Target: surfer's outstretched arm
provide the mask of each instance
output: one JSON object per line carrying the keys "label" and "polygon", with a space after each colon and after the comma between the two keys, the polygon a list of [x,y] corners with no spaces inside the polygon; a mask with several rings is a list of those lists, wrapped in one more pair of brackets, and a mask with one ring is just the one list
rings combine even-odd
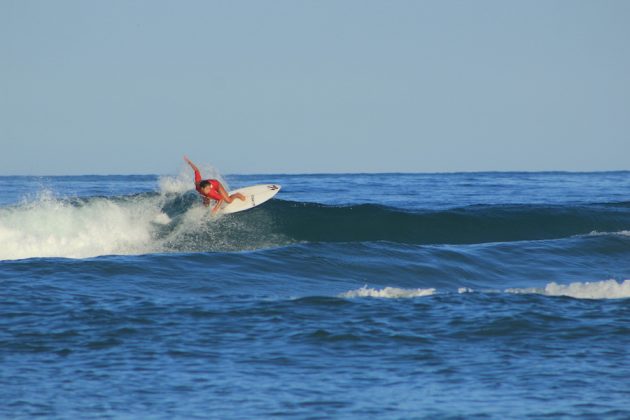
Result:
{"label": "surfer's outstretched arm", "polygon": [[184,156],[184,160],[189,164],[194,171],[195,175],[195,184],[199,184],[200,181],[201,183],[201,175],[199,170],[197,166],[186,156]]}
{"label": "surfer's outstretched arm", "polygon": [[198,169],[196,165],[186,156],[184,156],[184,160],[191,166],[193,170],[198,171]]}

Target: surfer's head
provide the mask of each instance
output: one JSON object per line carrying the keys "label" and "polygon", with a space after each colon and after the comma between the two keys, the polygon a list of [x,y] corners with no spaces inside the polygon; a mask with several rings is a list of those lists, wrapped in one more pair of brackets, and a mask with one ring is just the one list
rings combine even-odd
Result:
{"label": "surfer's head", "polygon": [[210,191],[212,187],[211,188],[211,183],[207,180],[202,180],[199,184],[199,186],[200,190],[204,193],[206,193]]}

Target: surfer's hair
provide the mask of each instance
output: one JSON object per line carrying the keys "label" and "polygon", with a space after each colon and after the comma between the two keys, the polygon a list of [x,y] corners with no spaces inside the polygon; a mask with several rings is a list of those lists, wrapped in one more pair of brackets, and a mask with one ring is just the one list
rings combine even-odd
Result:
{"label": "surfer's hair", "polygon": [[211,184],[210,183],[208,180],[201,180],[199,184],[199,188],[203,188]]}

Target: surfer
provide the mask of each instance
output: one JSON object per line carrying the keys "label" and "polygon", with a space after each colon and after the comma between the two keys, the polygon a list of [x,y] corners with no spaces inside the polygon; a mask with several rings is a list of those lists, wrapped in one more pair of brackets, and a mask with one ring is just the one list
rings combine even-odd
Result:
{"label": "surfer", "polygon": [[194,171],[195,177],[195,188],[203,197],[203,202],[206,207],[210,205],[210,200],[214,200],[217,202],[213,208],[211,213],[215,214],[219,209],[224,201],[230,203],[236,198],[237,198],[243,201],[247,198],[242,194],[238,193],[230,195],[219,181],[215,179],[210,179],[202,180],[201,174],[197,166],[184,155],[184,160],[189,164]]}

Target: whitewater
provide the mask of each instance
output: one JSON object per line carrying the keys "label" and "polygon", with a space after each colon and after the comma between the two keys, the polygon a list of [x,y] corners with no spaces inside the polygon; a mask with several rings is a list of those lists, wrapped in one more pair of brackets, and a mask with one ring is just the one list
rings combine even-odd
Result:
{"label": "whitewater", "polygon": [[284,186],[277,198],[246,212],[212,218],[193,188],[191,174],[131,176],[0,177],[0,341],[2,417],[137,417],[168,418],[319,417],[454,418],[628,417],[630,362],[630,172],[572,173],[512,173],[233,175],[224,177],[207,165],[204,169],[232,188],[272,182]]}

